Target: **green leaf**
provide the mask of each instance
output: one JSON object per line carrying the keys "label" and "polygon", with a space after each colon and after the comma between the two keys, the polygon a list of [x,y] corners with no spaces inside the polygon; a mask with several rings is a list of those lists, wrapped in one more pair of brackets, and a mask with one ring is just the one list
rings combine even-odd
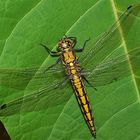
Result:
{"label": "green leaf", "polygon": [[0,52],[2,52],[2,50],[8,38],[12,33],[12,29],[13,31],[15,27],[22,19],[27,13],[38,4],[39,0],[34,1],[32,0],[28,1],[26,0],[22,1],[18,1],[14,0],[12,1],[4,0],[6,1],[1,1],[0,4],[0,30],[1,28],[0,37]]}
{"label": "green leaf", "polygon": [[[93,47],[92,42],[103,32],[104,32],[115,22],[116,18],[115,14],[118,14],[126,9],[129,5],[140,2],[137,0],[122,1],[116,0],[117,1],[93,0],[71,0],[67,1],[63,0],[47,0],[34,2],[30,0],[19,3],[24,6],[18,14],[19,8],[16,0],[14,4],[9,3],[9,7],[14,7],[9,9],[10,13],[4,14],[5,18],[12,12],[14,12],[13,17],[14,15],[16,20],[14,23],[10,17],[9,20],[9,24],[5,24],[1,23],[0,26],[3,30],[2,47],[4,46],[0,59],[0,67],[12,68],[37,67],[52,65],[56,59],[52,59],[39,45],[41,43],[47,44],[48,47],[54,49],[57,42],[64,34],[77,37],[78,41],[76,47],[82,46],[85,40],[90,37],[91,41],[88,47]],[[140,127],[140,121],[139,117],[140,113],[140,104],[139,89],[140,81],[139,79],[140,71],[136,69],[133,72],[135,75],[102,87],[98,88],[98,91],[94,91],[91,87],[86,88],[94,114],[97,131],[97,140],[122,140],[127,140],[140,139],[139,133]],[[91,135],[82,116],[75,98],[72,94],[71,86],[69,85],[63,93],[64,97],[69,94],[68,100],[58,105],[51,106],[42,110],[38,110],[38,103],[35,109],[31,112],[26,113],[22,112],[22,105],[20,112],[11,116],[1,117],[12,139],[13,140],[23,140],[27,139],[34,140],[53,140],[58,139],[85,140],[94,139]],[[37,90],[41,85],[37,83],[36,87],[32,86],[32,81],[34,81],[34,77],[30,77],[25,86],[23,86],[22,90],[5,87],[1,87],[1,103],[9,102],[17,98],[29,94],[28,90]],[[132,35],[125,38],[126,42],[123,47],[132,49],[140,46],[139,40],[140,26],[134,26],[131,30]],[[52,97],[50,102],[55,104],[58,91],[54,91],[54,100]],[[139,20],[136,16],[137,25],[140,24]],[[50,82],[53,77],[51,76],[48,82]],[[1,4],[0,6],[2,10],[3,4]],[[33,105],[29,104],[29,108]],[[13,26],[10,26],[12,22]],[[7,7],[4,8],[6,11]],[[30,7],[28,4],[29,1]]]}

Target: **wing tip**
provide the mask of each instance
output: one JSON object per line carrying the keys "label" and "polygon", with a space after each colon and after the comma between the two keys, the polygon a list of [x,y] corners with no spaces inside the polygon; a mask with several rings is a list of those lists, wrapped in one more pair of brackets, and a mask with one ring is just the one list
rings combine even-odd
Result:
{"label": "wing tip", "polygon": [[133,7],[133,5],[129,5],[131,6],[128,6],[127,10],[128,10]]}
{"label": "wing tip", "polygon": [[133,4],[128,6],[127,9],[128,10],[132,9],[137,7],[140,8],[140,3],[138,4]]}
{"label": "wing tip", "polygon": [[0,109],[4,109],[8,106],[5,104],[4,104],[0,106]]}

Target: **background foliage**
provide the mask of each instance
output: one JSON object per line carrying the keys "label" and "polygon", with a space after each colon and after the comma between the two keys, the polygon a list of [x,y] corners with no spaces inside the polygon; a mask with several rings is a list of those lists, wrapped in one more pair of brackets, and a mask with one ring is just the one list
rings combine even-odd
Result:
{"label": "background foliage", "polygon": [[[78,37],[77,47],[82,45],[85,40],[90,37],[92,42],[95,38],[110,27],[115,21],[113,5],[115,4],[115,9],[118,13],[124,11],[129,5],[138,3],[140,0],[127,0],[123,1],[117,0],[68,0],[70,1],[62,0],[24,0],[20,1],[16,0],[9,1],[10,0],[0,1],[0,48],[1,52],[0,61],[0,67],[16,68],[37,66],[39,67],[44,64],[50,65],[55,61],[38,45],[42,42],[54,50],[57,41],[65,34]],[[97,92],[90,88],[87,89],[95,117],[95,121],[97,128],[97,140],[140,140],[140,108],[139,85],[140,83],[138,75],[137,77],[130,77],[104,87],[100,87]],[[1,119],[5,125],[12,139],[13,140],[54,140],[58,139],[65,140],[69,139],[72,140],[88,140],[93,139],[84,121],[73,94],[69,91],[64,93],[71,95],[68,101],[56,106],[51,107],[44,110],[28,112],[24,114],[19,113],[11,116],[1,117]],[[1,103],[12,100],[25,94],[26,89],[30,87],[30,80],[29,83],[23,90],[1,87],[0,97]],[[132,38],[139,41],[139,39],[132,33]],[[35,89],[38,89],[36,85]]]}

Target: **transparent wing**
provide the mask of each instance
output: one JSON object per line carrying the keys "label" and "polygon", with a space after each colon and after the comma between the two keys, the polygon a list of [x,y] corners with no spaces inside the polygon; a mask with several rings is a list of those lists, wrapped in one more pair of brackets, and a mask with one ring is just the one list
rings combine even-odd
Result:
{"label": "transparent wing", "polygon": [[[115,50],[121,46],[122,42],[121,30],[123,33],[123,37],[125,37],[131,34],[131,32],[129,32],[131,29],[132,26],[134,29],[133,23],[137,20],[135,20],[138,15],[138,13],[140,9],[140,5],[134,5],[129,7],[128,7],[126,11],[122,14],[113,26],[99,38],[95,41],[93,47],[92,47],[86,51],[86,50],[82,52],[81,56],[79,58],[80,63],[81,61],[81,66],[84,66],[84,68],[93,68],[100,63],[106,58]],[[136,27],[135,30],[137,30]]]}
{"label": "transparent wing", "polygon": [[85,73],[83,69],[83,71],[82,75],[85,75],[87,80],[96,87],[97,86],[102,86],[113,82],[131,74],[133,74],[134,71],[136,75],[137,74],[137,70],[140,70],[140,64],[139,66],[140,60],[140,47],[139,47],[135,49],[130,51],[128,54],[116,57],[117,58],[108,59],[104,62],[103,62],[98,65],[93,69],[86,69]]}
{"label": "transparent wing", "polygon": [[25,68],[16,68],[18,69],[10,68],[0,68],[0,86],[6,86],[11,87],[17,89],[25,89],[26,85],[27,86],[29,82],[32,78],[36,79],[36,82],[35,80],[34,85],[32,82],[32,86],[37,86],[37,84],[43,84],[44,86],[44,83],[38,82],[42,80],[40,79],[47,79],[49,75],[54,74],[52,75],[56,75],[56,76],[60,74],[61,75],[63,75],[63,69],[61,64],[58,64],[54,66],[49,69],[46,68],[48,67],[42,67],[40,70],[39,67]]}
{"label": "transparent wing", "polygon": [[[33,111],[39,111],[43,109],[57,105],[59,105],[67,101],[69,98],[71,94],[67,94],[68,90],[67,91],[68,88],[71,89],[70,84],[69,86],[68,81],[64,75],[62,69],[57,69],[60,67],[58,66],[57,65],[52,68],[48,70],[44,73],[44,70],[39,70],[32,80],[31,79],[29,87],[37,87],[34,90],[34,88],[28,92],[28,90],[26,91],[25,89],[26,95],[27,96],[23,96],[8,102],[4,103],[0,105],[0,116],[4,116],[11,115],[17,113],[23,113]],[[23,69],[19,71],[15,70],[14,69],[14,74],[23,74],[22,76],[20,75],[20,78],[27,77],[25,76],[29,77],[25,74],[30,74],[30,70],[32,75],[32,70],[30,69],[27,70]],[[18,79],[17,76],[14,77]],[[10,73],[11,75],[11,71],[10,69]]]}
{"label": "transparent wing", "polygon": [[60,105],[66,102],[70,98],[71,94],[68,94],[68,89],[70,89],[69,91],[71,91],[70,85],[66,84],[65,87],[63,84],[66,82],[62,81],[60,83],[54,84],[50,87],[47,86],[35,91],[34,92],[30,94],[16,99],[7,103],[2,104],[0,107],[0,116],[5,116],[12,115],[18,113],[24,113],[34,111],[38,111],[49,108],[50,107],[57,106],[55,105]]}

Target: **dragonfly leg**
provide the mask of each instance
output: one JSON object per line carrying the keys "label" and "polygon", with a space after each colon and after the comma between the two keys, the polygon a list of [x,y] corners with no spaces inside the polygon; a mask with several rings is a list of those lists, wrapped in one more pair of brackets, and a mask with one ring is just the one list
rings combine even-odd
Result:
{"label": "dragonfly leg", "polygon": [[67,35],[63,35],[66,37],[64,38],[68,38],[74,41],[77,41],[77,38],[75,37],[68,37]]}
{"label": "dragonfly leg", "polygon": [[73,41],[73,48],[75,46],[77,42],[77,38],[75,37],[68,37],[65,35],[63,35],[67,38],[68,38]]}
{"label": "dragonfly leg", "polygon": [[66,77],[64,81],[60,84],[60,87],[64,87],[68,82],[70,80]]}
{"label": "dragonfly leg", "polygon": [[82,48],[77,48],[73,49],[77,52],[81,52],[85,50],[84,49],[87,43],[90,39],[91,38],[87,39],[84,43]]}
{"label": "dragonfly leg", "polygon": [[45,72],[50,69],[57,65],[57,64],[61,62],[60,56],[55,63],[45,69]]}
{"label": "dragonfly leg", "polygon": [[43,44],[39,44],[43,47],[44,47],[47,52],[52,56],[60,56],[60,52],[58,51],[51,51],[48,47]]}
{"label": "dragonfly leg", "polygon": [[66,76],[63,81],[62,80],[59,84],[59,88],[63,88],[69,81],[68,75],[64,75]]}
{"label": "dragonfly leg", "polygon": [[75,46],[77,42],[77,38],[75,37],[69,37],[72,41],[73,39],[73,48]]}
{"label": "dragonfly leg", "polygon": [[82,77],[85,81],[86,81],[88,85],[92,87],[97,91],[97,88],[92,85],[86,78],[83,74]]}

